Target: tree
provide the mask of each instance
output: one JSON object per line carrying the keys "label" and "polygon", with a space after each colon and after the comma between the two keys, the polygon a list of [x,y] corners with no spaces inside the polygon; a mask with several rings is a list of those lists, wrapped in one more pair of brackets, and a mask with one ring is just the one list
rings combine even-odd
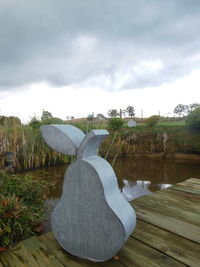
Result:
{"label": "tree", "polygon": [[125,117],[126,114],[126,110],[120,109],[119,114],[119,116],[120,118]]}
{"label": "tree", "polygon": [[189,109],[189,106],[188,105],[180,104],[176,106],[174,110],[174,114],[176,114],[180,117],[181,116],[183,116],[188,113]]}
{"label": "tree", "polygon": [[46,119],[52,118],[53,117],[51,113],[48,111],[43,110],[41,118],[42,121]]}
{"label": "tree", "polygon": [[197,108],[189,113],[189,114],[186,119],[186,127],[191,130],[196,131],[200,131],[200,107],[198,108]]}
{"label": "tree", "polygon": [[90,113],[87,117],[88,122],[89,121],[93,121],[94,119],[94,113],[91,114]]}
{"label": "tree", "polygon": [[41,126],[41,122],[34,116],[31,120],[29,124],[29,126],[30,126],[34,129],[36,129],[40,127]]}
{"label": "tree", "polygon": [[194,110],[195,110],[195,109],[200,107],[200,104],[196,103],[193,103],[189,105],[189,110],[190,112]]}
{"label": "tree", "polygon": [[135,110],[133,106],[128,106],[126,109],[126,113],[127,113],[130,118],[131,116],[131,118],[135,116]]}
{"label": "tree", "polygon": [[146,120],[146,122],[148,127],[155,127],[158,122],[159,122],[160,118],[160,116],[158,115],[154,115],[150,117]]}
{"label": "tree", "polygon": [[124,123],[123,119],[119,118],[112,118],[110,119],[109,120],[109,129],[112,130],[117,130],[121,128],[122,128],[122,127]]}
{"label": "tree", "polygon": [[115,118],[119,116],[119,114],[117,110],[118,109],[112,109],[108,111],[108,116],[111,118]]}

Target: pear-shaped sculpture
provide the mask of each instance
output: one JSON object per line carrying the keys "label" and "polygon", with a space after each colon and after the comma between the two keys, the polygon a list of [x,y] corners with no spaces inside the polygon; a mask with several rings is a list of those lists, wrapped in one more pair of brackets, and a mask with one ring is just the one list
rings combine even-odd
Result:
{"label": "pear-shaped sculpture", "polygon": [[41,130],[44,139],[49,146],[54,149],[65,154],[77,155],[77,160],[70,165],[65,174],[62,196],[53,211],[51,217],[52,229],[60,245],[68,252],[78,257],[101,262],[113,257],[118,252],[134,229],[136,222],[135,212],[119,190],[117,180],[114,171],[108,162],[104,159],[98,156],[98,152],[99,146],[104,138],[109,134],[106,130],[92,130],[86,135],[76,127],[68,125],[42,125]]}

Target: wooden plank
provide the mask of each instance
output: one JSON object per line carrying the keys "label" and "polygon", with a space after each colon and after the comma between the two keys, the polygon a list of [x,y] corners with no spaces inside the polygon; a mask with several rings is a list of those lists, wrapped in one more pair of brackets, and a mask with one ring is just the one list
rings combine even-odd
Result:
{"label": "wooden plank", "polygon": [[152,248],[133,238],[129,238],[124,247],[120,250],[119,255],[120,260],[126,265],[124,266],[139,266],[143,267],[148,266],[146,267],[152,266],[150,267],[161,266],[185,266],[185,265],[175,260],[161,252]]}
{"label": "wooden plank", "polygon": [[187,182],[194,184],[196,184],[200,185],[200,178],[192,178],[188,179],[185,181],[179,184],[181,184]]}
{"label": "wooden plank", "polygon": [[72,267],[79,266],[94,266],[94,264],[92,263],[83,262],[79,259],[65,252],[62,248],[58,243],[54,236],[53,232],[50,232],[43,235],[37,237],[49,250],[52,254],[56,255],[57,258],[62,262],[64,266],[68,266]]}
{"label": "wooden plank", "polygon": [[35,237],[32,237],[23,241],[22,243],[25,247],[27,250],[27,252],[31,253],[31,254],[37,262],[38,264],[38,266],[48,266],[63,267],[63,264],[48,250],[44,244],[37,239],[37,237],[33,236]]}
{"label": "wooden plank", "polygon": [[30,259],[28,258],[26,254],[26,250],[24,253],[24,245],[23,247],[22,243],[20,243],[16,245],[0,255],[0,260],[3,266],[8,267],[16,267],[33,266],[33,267],[37,266],[37,263],[34,258],[31,257],[31,255],[28,256],[32,258]]}
{"label": "wooden plank", "polygon": [[102,266],[106,266],[104,267],[111,266],[115,266],[120,267],[124,266],[123,264],[118,261],[111,260],[104,263],[94,263],[80,259],[71,255],[62,249],[55,238],[53,232],[49,232],[49,233],[39,236],[38,237],[39,240],[48,248],[51,253],[55,255],[59,260],[59,261],[63,263],[64,266],[74,267],[85,266],[85,267],[89,266],[97,266],[95,267]]}
{"label": "wooden plank", "polygon": [[[114,267],[116,266],[119,267],[117,266],[124,267],[124,263],[119,259],[120,260],[114,260],[112,259],[107,261],[99,264],[101,265],[99,266],[108,267]],[[95,266],[97,266],[96,264]]]}
{"label": "wooden plank", "polygon": [[181,185],[176,185],[169,188],[171,189],[181,191],[187,192],[193,194],[200,195],[200,191],[197,189],[186,186],[184,186],[180,184]]}
{"label": "wooden plank", "polygon": [[161,194],[154,194],[150,195],[141,197],[131,202],[134,206],[137,204],[139,204],[141,208],[143,207],[152,209],[164,215],[170,216],[183,221],[200,226],[200,209],[198,205],[189,207],[181,202],[174,201],[171,199],[167,198],[167,199],[160,195]]}
{"label": "wooden plank", "polygon": [[[158,206],[159,205],[163,207],[166,206],[171,208],[172,209],[180,209],[187,212],[192,212],[194,215],[195,213],[198,215],[198,219],[200,222],[200,196],[197,197],[193,195],[193,201],[191,201],[192,197],[190,200],[186,198],[186,194],[188,195],[192,195],[187,193],[183,194],[182,198],[179,197],[181,196],[176,193],[176,195],[173,190],[170,191],[174,192],[172,194],[168,194],[166,190],[165,193],[162,193],[162,191],[156,193],[151,195],[150,198],[152,202],[154,199]],[[149,202],[148,201],[144,201],[145,199],[142,199],[143,203]],[[146,199],[147,200],[148,200],[148,198]]]}
{"label": "wooden plank", "polygon": [[199,266],[200,260],[200,245],[197,244],[191,241],[157,227],[143,221],[137,220],[137,226],[135,230],[131,236],[135,238],[140,241],[141,241],[150,246],[161,251],[167,255],[177,260],[190,266],[194,266],[195,267]]}
{"label": "wooden plank", "polygon": [[200,179],[188,179],[182,182],[176,184],[180,184],[182,185],[187,184],[194,185],[198,186],[199,189],[200,183],[198,180],[200,180]]}
{"label": "wooden plank", "polygon": [[178,201],[186,203],[190,202],[190,206],[192,202],[194,205],[195,206],[200,205],[196,203],[200,203],[200,195],[195,195],[187,192],[181,191],[174,191],[169,188],[167,189],[163,189],[155,193],[162,195],[161,198],[164,196],[165,198],[165,195],[171,198],[172,199],[176,199]]}
{"label": "wooden plank", "polygon": [[134,208],[136,211],[137,218],[143,220],[161,228],[162,228],[176,234],[186,238],[192,241],[196,242],[200,244],[200,227],[197,226],[178,219],[163,214],[157,211],[147,208],[142,205],[136,204],[134,204]]}
{"label": "wooden plank", "polygon": [[197,189],[200,193],[200,185],[195,183],[185,181],[185,182],[179,184],[178,182],[177,187],[178,185],[183,186],[190,187],[188,188]]}
{"label": "wooden plank", "polygon": [[[64,267],[61,263],[54,259],[54,257],[49,254],[49,253],[40,243],[35,237],[26,240],[26,242],[21,242],[14,247],[10,249],[4,253],[0,256],[3,266],[10,267],[22,267],[29,266],[36,267],[41,266],[48,267],[46,266]],[[30,244],[32,249],[33,250],[29,250],[25,243]]]}
{"label": "wooden plank", "polygon": [[35,236],[25,240],[19,243],[15,246],[4,253],[0,256],[3,266],[10,267],[23,267],[27,266],[37,267],[41,266],[42,267],[52,266],[59,267],[63,267],[63,264],[60,262],[52,255],[50,253]]}

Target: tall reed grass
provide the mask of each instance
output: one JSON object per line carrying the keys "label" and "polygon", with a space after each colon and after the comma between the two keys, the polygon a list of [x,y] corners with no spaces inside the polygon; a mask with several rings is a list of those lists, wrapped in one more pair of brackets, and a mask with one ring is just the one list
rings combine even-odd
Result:
{"label": "tall reed grass", "polygon": [[[152,129],[150,129],[144,125],[140,125],[131,130],[126,127],[115,131],[110,131],[110,135],[105,139],[100,149],[100,155],[107,159],[112,157],[112,164],[113,166],[118,156],[134,156],[135,154],[156,153],[174,153],[178,152],[189,153],[200,153],[200,138],[199,134],[189,134],[183,126],[170,127],[158,126]],[[26,170],[47,166],[61,164],[67,164],[73,160],[73,158],[54,151],[45,144],[41,135],[39,128],[33,128],[29,125],[22,125],[18,123],[14,123],[12,124],[0,125],[0,166],[4,166],[5,156],[5,152],[14,152],[14,166],[16,170]],[[85,134],[93,129],[105,129],[109,127],[107,121],[87,121],[83,122],[70,123],[82,130]]]}
{"label": "tall reed grass", "polygon": [[16,126],[14,125],[11,127],[0,126],[0,165],[4,167],[5,157],[5,152],[14,152],[14,156],[13,163],[16,170],[25,170],[42,167],[43,166],[54,165],[63,163],[67,163],[70,161],[70,157],[64,155],[60,153],[54,151],[47,147],[43,140],[39,129],[34,129],[29,126],[18,125]]}

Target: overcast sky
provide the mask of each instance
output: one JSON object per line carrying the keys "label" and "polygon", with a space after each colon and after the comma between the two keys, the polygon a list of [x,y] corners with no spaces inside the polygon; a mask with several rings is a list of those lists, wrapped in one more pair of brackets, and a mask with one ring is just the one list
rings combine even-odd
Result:
{"label": "overcast sky", "polygon": [[125,108],[129,105],[135,106],[136,114],[140,117],[142,108],[145,117],[156,114],[160,111],[162,116],[173,112],[174,107],[179,103],[188,104],[200,101],[200,0],[170,0],[166,1],[156,0],[45,0],[0,0],[0,115],[17,115],[24,121],[29,120],[33,115],[40,116],[43,109],[50,111],[53,115],[64,119],[68,116],[83,117],[93,112],[106,114],[108,109],[115,108]]}

